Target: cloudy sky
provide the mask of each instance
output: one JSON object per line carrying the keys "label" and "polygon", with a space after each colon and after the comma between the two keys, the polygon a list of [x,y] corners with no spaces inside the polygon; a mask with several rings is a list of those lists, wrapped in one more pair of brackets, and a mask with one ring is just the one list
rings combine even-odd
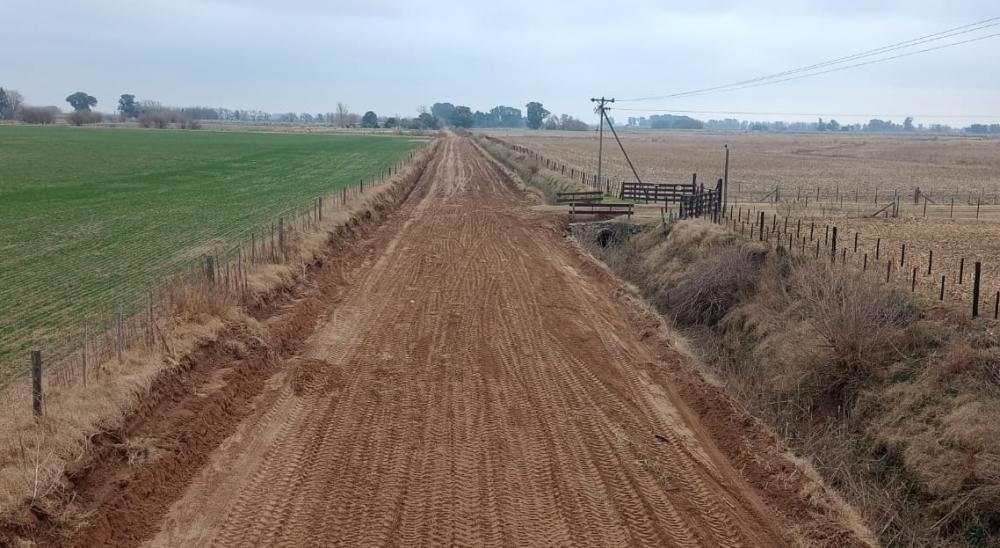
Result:
{"label": "cloudy sky", "polygon": [[[172,105],[202,105],[281,112],[329,112],[341,100],[353,110],[412,116],[419,106],[447,100],[484,110],[501,103],[519,107],[535,99],[555,113],[567,113],[595,121],[588,98],[601,94],[623,98],[660,95],[730,83],[851,54],[1000,15],[997,0],[718,0],[711,2],[660,0],[590,1],[358,0],[0,0],[0,10],[6,17],[0,37],[0,85],[20,90],[29,103],[67,106],[63,98],[79,89],[99,98],[98,110],[112,111],[121,92]],[[813,119],[812,114],[834,114],[841,121],[867,120],[869,114],[914,114],[919,122],[960,124],[969,120],[926,116],[971,114],[1000,115],[1000,41],[999,37],[885,63],[781,84],[702,96],[618,104],[622,107],[720,112],[693,116],[722,118],[727,111],[801,113],[806,115],[737,115],[744,119]],[[999,26],[952,41],[1000,31]],[[642,113],[618,111],[618,119]]]}

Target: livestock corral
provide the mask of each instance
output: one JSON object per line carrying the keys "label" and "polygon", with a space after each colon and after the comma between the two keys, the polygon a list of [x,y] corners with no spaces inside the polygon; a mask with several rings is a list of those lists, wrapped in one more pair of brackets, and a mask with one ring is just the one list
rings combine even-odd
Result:
{"label": "livestock corral", "polygon": [[[780,237],[793,252],[816,254],[830,252],[831,232],[836,226],[839,237],[837,261],[885,273],[930,298],[940,299],[943,285],[945,298],[967,304],[972,300],[975,262],[981,263],[980,314],[992,317],[996,313],[1000,283],[1000,165],[1000,140],[974,137],[903,134],[788,134],[673,132],[619,132],[624,147],[643,182],[690,184],[693,175],[707,187],[725,176],[726,148],[730,151],[726,215],[733,229],[760,238],[760,213],[764,213],[764,238]],[[597,132],[496,132],[495,137],[571,167],[574,172],[597,173]],[[605,134],[603,176],[613,190],[623,182],[636,179],[615,141]],[[634,217],[640,222],[660,218],[660,206],[677,211],[677,204],[659,204]]]}

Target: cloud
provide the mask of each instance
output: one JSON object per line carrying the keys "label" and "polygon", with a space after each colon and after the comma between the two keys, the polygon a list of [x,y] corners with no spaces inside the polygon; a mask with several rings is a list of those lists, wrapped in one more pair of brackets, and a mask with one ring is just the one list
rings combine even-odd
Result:
{"label": "cloud", "polygon": [[[523,0],[500,2],[381,0],[354,2],[307,0],[93,0],[8,0],[4,11],[32,24],[9,25],[0,36],[0,48],[7,52],[0,84],[21,90],[30,102],[60,104],[67,94],[81,88],[100,98],[99,108],[112,109],[119,94],[127,92],[169,104],[199,104],[298,112],[330,111],[341,100],[356,110],[412,114],[418,105],[447,100],[485,110],[497,104],[521,105],[540,99],[551,110],[590,118],[590,95],[658,95],[754,77],[926,34],[995,15],[992,1],[833,1],[722,0],[712,3],[642,0],[611,3],[588,0],[555,3]],[[882,65],[792,83],[646,106],[707,110],[906,111],[993,110],[1000,75],[983,68],[997,63],[999,39]]]}

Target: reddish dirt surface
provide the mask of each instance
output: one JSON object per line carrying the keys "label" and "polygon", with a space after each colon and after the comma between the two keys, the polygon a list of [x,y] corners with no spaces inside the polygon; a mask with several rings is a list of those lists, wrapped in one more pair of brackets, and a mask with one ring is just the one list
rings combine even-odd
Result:
{"label": "reddish dirt surface", "polygon": [[[181,409],[167,424],[138,424],[129,435],[167,438],[186,448],[133,465],[113,466],[80,481],[81,500],[93,510],[92,523],[71,541],[76,545],[227,546],[783,546],[802,541],[840,546],[861,544],[837,519],[804,498],[806,480],[784,460],[772,436],[689,370],[661,336],[659,324],[640,312],[619,282],[567,240],[563,217],[530,210],[528,198],[466,138],[447,137],[401,209],[359,246],[345,251],[341,265],[323,269],[312,288],[268,322],[285,343],[271,361],[204,353],[216,372],[187,377],[194,386],[174,386]],[[131,480],[115,476],[128,467]]]}

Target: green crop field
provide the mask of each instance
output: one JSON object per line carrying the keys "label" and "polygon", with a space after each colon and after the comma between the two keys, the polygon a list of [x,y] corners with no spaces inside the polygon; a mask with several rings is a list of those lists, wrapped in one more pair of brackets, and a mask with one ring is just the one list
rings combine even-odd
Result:
{"label": "green crop field", "polygon": [[188,267],[203,254],[231,245],[294,207],[303,207],[316,197],[379,174],[424,144],[419,139],[388,136],[355,136],[0,126],[0,378],[4,367],[21,369],[31,345],[55,345],[65,327],[79,323],[86,315],[110,310],[119,303],[134,306],[149,288],[168,275]]}

